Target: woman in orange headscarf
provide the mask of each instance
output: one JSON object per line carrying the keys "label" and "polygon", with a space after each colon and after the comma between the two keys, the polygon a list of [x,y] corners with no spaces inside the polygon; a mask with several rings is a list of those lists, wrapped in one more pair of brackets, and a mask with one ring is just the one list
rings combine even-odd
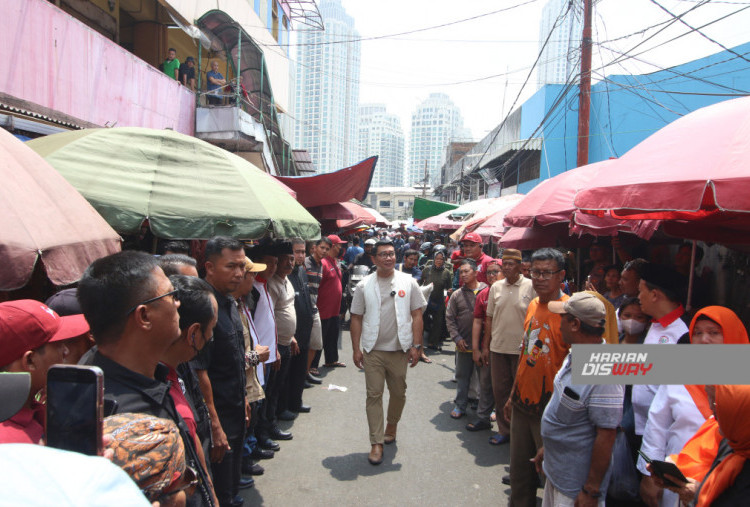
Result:
{"label": "woman in orange headscarf", "polygon": [[738,386],[716,386],[716,417],[721,433],[724,437],[711,469],[698,490],[698,507],[713,506],[746,505],[750,496],[750,424],[750,385]]}
{"label": "woman in orange headscarf", "polygon": [[[650,409],[641,451],[653,459],[663,460],[667,456],[680,450],[688,449],[690,454],[677,459],[679,468],[688,476],[698,482],[702,480],[716,455],[720,438],[716,433],[708,397],[704,385],[664,385],[659,388]],[[734,312],[725,307],[711,306],[698,310],[691,323],[689,332],[691,344],[749,344],[748,336],[744,326]],[[661,496],[662,483],[647,475],[641,483],[641,494],[646,504],[670,507],[678,505],[678,496],[686,493],[681,491],[677,495],[667,492]],[[645,462],[639,458],[638,467],[645,475],[648,471]],[[689,441],[696,431],[702,436],[699,443]],[[682,470],[688,464],[690,470]],[[670,488],[673,493],[678,492]]]}

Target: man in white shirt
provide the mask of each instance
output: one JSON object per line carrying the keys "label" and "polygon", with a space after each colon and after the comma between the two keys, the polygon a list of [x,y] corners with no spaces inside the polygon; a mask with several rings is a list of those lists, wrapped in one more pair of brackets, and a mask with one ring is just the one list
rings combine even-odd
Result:
{"label": "man in white shirt", "polygon": [[[366,410],[370,435],[371,449],[368,459],[371,464],[377,465],[383,462],[383,445],[395,442],[398,423],[406,400],[406,380],[407,362],[413,367],[420,361],[423,335],[422,312],[427,303],[415,280],[408,274],[395,271],[396,253],[393,244],[388,241],[380,241],[373,247],[373,258],[378,271],[369,275],[359,283],[353,297],[351,308],[351,334],[354,365],[364,369],[367,395]],[[382,397],[386,381],[389,389],[389,399],[386,428],[384,428]]]}

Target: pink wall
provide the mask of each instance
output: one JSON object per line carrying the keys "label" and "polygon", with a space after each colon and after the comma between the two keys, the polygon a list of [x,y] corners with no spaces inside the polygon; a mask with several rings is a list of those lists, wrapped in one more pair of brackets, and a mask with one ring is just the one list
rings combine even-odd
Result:
{"label": "pink wall", "polygon": [[195,101],[191,92],[153,67],[44,0],[0,0],[0,60],[5,63],[4,70],[0,75],[0,91],[20,99],[26,100],[98,125],[138,126],[154,128],[170,128],[189,135],[194,134]]}

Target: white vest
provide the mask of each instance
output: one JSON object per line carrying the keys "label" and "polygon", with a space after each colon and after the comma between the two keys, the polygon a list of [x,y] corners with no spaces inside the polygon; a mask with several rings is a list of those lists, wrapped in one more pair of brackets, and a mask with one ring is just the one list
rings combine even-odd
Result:
{"label": "white vest", "polygon": [[[391,290],[394,294],[393,299],[395,305],[398,335],[398,339],[402,349],[406,352],[412,346],[413,342],[411,310],[410,305],[413,282],[412,276],[395,270],[391,285]],[[380,324],[380,310],[381,300],[380,287],[377,281],[377,273],[372,273],[363,279],[357,290],[363,290],[365,305],[361,341],[361,345],[366,352],[371,352],[377,340]]]}

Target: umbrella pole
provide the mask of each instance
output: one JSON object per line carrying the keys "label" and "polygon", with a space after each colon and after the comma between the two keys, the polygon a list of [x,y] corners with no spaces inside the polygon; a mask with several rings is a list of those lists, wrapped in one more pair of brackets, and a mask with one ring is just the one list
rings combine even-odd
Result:
{"label": "umbrella pole", "polygon": [[155,255],[157,253],[158,239],[154,234],[152,242],[152,254],[154,254]]}
{"label": "umbrella pole", "polygon": [[696,249],[697,249],[696,240],[692,240],[691,258],[690,265],[688,288],[686,307],[687,312],[692,310],[692,292],[694,280]]}

